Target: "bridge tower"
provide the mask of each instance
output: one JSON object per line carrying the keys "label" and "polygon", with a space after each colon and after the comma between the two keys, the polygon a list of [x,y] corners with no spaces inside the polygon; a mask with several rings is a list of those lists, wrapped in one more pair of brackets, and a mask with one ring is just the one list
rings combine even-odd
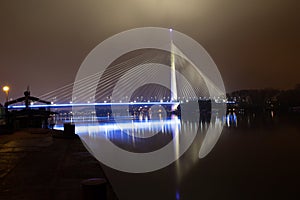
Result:
{"label": "bridge tower", "polygon": [[[175,51],[175,47],[173,43],[173,29],[170,28],[169,30],[170,32],[170,47],[171,53],[170,57],[171,65],[171,101],[177,101],[178,97],[177,94],[177,90],[176,73],[176,68]],[[172,106],[172,111],[174,111],[177,107],[177,105],[176,104]]]}

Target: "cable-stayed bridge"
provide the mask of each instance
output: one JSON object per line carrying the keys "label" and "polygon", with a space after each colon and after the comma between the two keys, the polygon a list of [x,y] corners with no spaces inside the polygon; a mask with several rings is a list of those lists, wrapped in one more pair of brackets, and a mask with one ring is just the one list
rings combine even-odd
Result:
{"label": "cable-stayed bridge", "polygon": [[[130,52],[118,58],[103,71],[91,74],[87,74],[87,76],[79,80],[39,96],[38,98],[52,103],[48,105],[35,104],[35,102],[31,102],[30,107],[35,108],[49,107],[51,108],[104,106],[153,105],[177,105],[180,103],[185,103],[190,101],[209,100],[224,103],[225,98],[216,86],[201,72],[197,71],[191,62],[184,57],[175,45],[171,48],[173,53],[162,50],[152,49],[143,49]],[[9,109],[19,109],[24,107],[24,105],[10,105]],[[218,91],[214,93],[221,96],[210,97],[211,90]],[[91,92],[92,88],[96,88],[95,93]],[[162,79],[165,84],[160,84]],[[170,91],[175,88],[176,92]],[[76,89],[76,95],[73,94]]]}

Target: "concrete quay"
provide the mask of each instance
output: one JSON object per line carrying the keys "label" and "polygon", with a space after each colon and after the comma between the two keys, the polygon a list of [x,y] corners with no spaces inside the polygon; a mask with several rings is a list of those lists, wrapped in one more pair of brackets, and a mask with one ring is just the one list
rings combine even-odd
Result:
{"label": "concrete quay", "polygon": [[[75,200],[80,199],[84,199],[83,194],[82,182],[87,179],[96,178],[106,178],[100,164],[85,148],[78,137],[70,138],[61,138],[53,137],[53,135],[58,135],[63,133],[57,130],[39,129],[24,129],[10,134],[0,134],[0,200],[20,199],[27,200],[38,199],[49,200],[56,199],[63,200],[70,199]],[[117,198],[108,182],[107,187],[107,199],[113,200]]]}

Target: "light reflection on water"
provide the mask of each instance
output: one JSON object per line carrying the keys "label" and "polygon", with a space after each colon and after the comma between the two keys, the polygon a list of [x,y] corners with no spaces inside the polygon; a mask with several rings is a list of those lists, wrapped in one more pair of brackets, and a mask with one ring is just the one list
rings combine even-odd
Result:
{"label": "light reflection on water", "polygon": [[227,127],[231,127],[232,126],[237,127],[237,117],[235,112],[229,112],[226,117],[226,123]]}
{"label": "light reflection on water", "polygon": [[[201,145],[204,144],[203,156],[206,156],[212,149],[215,144],[211,144],[209,148],[204,145],[209,141],[213,140],[217,141],[216,137],[220,135],[206,134],[210,127],[215,130],[219,130],[224,126],[228,128],[249,128],[253,124],[257,125],[256,121],[258,117],[255,113],[243,114],[232,112],[228,112],[226,116],[213,115],[211,119],[205,118],[201,118],[200,121],[194,121],[192,117],[184,121],[175,116],[163,119],[162,118],[150,119],[132,119],[127,116],[119,118],[118,123],[108,118],[93,118],[93,120],[86,118],[85,120],[73,119],[71,120],[75,122],[75,132],[82,138],[109,140],[117,146],[127,151],[139,153],[152,152],[159,149],[168,144],[173,140],[174,156],[179,158],[179,150],[181,147],[180,143],[184,136],[189,135],[193,133],[197,133],[196,139],[197,143],[191,146],[192,151],[192,155],[188,155],[190,161],[195,162],[199,159],[199,153],[201,149]],[[266,115],[270,117],[269,121],[272,122],[276,119],[276,114],[272,111]],[[59,124],[56,124],[55,129],[63,130],[63,123]],[[180,135],[178,140],[174,140],[176,134]],[[264,117],[266,121],[268,118]]]}
{"label": "light reflection on water", "polygon": [[[179,134],[179,139],[183,137],[185,134],[189,134],[197,132],[199,126],[199,122],[193,121],[183,121],[173,116],[172,118],[156,120],[131,120],[129,119],[120,121],[116,123],[109,121],[103,122],[103,119],[100,123],[97,121],[92,121],[88,120],[87,122],[83,121],[79,123],[75,123],[75,131],[82,139],[89,138],[109,140],[119,147],[128,151],[137,152],[149,152],[154,151],[166,145],[172,141],[176,134]],[[173,140],[174,150],[174,154],[178,157],[179,140]],[[53,128],[63,130],[63,124],[58,124]],[[201,130],[203,130],[203,126],[201,124]]]}
{"label": "light reflection on water", "polygon": [[[209,152],[215,144],[214,141],[212,147],[207,147],[213,140],[218,141],[214,136],[205,141],[205,136],[210,126],[214,129],[220,129],[226,124],[226,118],[217,116],[209,122],[211,120],[205,120],[201,122],[193,120],[193,118],[184,121],[173,115],[171,118],[156,120],[131,120],[129,119],[116,123],[110,121],[104,122],[92,121],[77,123],[75,127],[75,132],[85,141],[92,139],[99,141],[100,140],[108,140],[118,147],[127,151],[137,153],[144,153],[156,151],[167,145],[173,145],[173,150],[174,158],[178,158],[181,156],[180,152],[184,147],[183,143],[187,143],[186,136],[197,134],[194,143],[190,147],[192,150],[186,157],[191,165],[199,160],[199,151],[204,140],[205,146],[208,150],[202,150],[205,152]],[[190,167],[181,168],[181,163],[178,161],[175,162],[176,167],[175,172],[176,182],[180,182],[180,177],[188,171]],[[63,125],[56,125],[55,129],[63,129]]]}

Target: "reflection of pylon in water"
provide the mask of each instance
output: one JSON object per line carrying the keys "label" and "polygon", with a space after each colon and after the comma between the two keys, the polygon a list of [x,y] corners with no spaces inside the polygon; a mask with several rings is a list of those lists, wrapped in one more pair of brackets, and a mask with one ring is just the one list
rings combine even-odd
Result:
{"label": "reflection of pylon in water", "polygon": [[[171,101],[177,101],[177,90],[176,73],[175,58],[174,47],[173,40],[173,36],[172,34],[173,30],[171,29],[169,29],[170,33],[170,45],[171,55],[170,59],[171,63]],[[176,110],[177,106],[177,104],[174,104],[172,107],[172,111]]]}

